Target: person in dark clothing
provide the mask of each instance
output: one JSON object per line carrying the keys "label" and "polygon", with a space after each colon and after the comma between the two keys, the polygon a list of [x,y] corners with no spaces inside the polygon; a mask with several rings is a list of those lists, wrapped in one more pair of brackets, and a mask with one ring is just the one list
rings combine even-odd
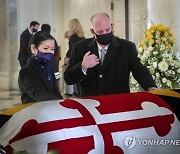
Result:
{"label": "person in dark clothing", "polygon": [[[55,41],[54,56],[54,57],[49,63],[52,68],[54,72],[55,77],[57,81],[58,86],[59,86],[58,82],[59,83],[60,76],[59,72],[59,68],[57,67],[59,67],[56,61],[56,56],[57,56],[59,51],[59,47],[56,40]],[[48,24],[42,24],[41,29],[42,32],[46,32],[50,34],[51,30],[51,26]]]}
{"label": "person in dark clothing", "polygon": [[32,54],[27,63],[24,67],[22,67],[19,73],[18,82],[21,94],[21,99],[23,104],[28,103],[42,101],[55,100],[62,99],[62,97],[58,89],[53,71],[48,63],[53,59],[54,55],[54,50],[55,46],[54,39],[49,33],[42,32],[40,31],[33,35],[33,36],[30,41],[30,46]]}
{"label": "person in dark clothing", "polygon": [[[75,19],[71,19],[68,24],[68,31],[66,31],[65,38],[66,38],[70,41],[68,42],[69,46],[69,50],[67,51],[64,63],[66,67],[69,65],[69,60],[71,56],[73,45],[78,42],[84,39],[85,39],[84,34],[83,28],[80,22],[77,18],[73,18]],[[79,94],[79,83],[77,83],[73,85],[73,95],[78,96]]]}
{"label": "person in dark clothing", "polygon": [[66,54],[66,57],[69,58],[70,58],[72,50],[72,48],[74,44],[75,43],[81,40],[85,39],[84,34],[84,32],[82,26],[80,22],[77,18],[73,18],[75,19],[71,19],[68,24],[68,32],[67,30],[66,35],[65,37],[69,40],[68,45],[69,43],[69,49]]}
{"label": "person in dark clothing", "polygon": [[22,67],[26,64],[28,59],[30,55],[30,52],[28,46],[29,48],[29,43],[30,39],[35,32],[37,32],[38,29],[40,24],[36,21],[32,21],[30,24],[29,28],[28,28],[21,33],[20,38],[20,48],[18,56],[18,59],[21,67]]}
{"label": "person in dark clothing", "polygon": [[124,93],[130,93],[129,82],[129,76],[131,71],[135,78],[144,90],[148,90],[157,87],[150,73],[147,68],[140,63],[140,60],[137,56],[137,52],[136,47],[134,43],[114,36],[113,31],[113,25],[110,21],[109,15],[103,12],[95,14],[91,18],[91,23],[92,27],[90,30],[94,37],[86,39],[74,44],[71,54],[69,65],[66,69],[64,73],[64,79],[67,84],[73,84],[79,82],[80,84],[80,96],[89,96],[113,94]]}

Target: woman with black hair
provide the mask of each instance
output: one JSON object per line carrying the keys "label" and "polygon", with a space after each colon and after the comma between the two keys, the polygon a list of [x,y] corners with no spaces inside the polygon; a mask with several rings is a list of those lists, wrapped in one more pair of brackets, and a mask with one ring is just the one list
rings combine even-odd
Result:
{"label": "woman with black hair", "polygon": [[27,63],[20,71],[19,74],[18,82],[21,94],[21,99],[23,104],[27,103],[43,101],[54,100],[62,99],[62,97],[59,91],[56,82],[54,74],[53,76],[53,71],[49,64],[49,62],[53,59],[54,55],[54,48],[55,42],[54,44],[54,39],[49,33],[41,32],[36,32],[38,33],[34,34],[30,41],[30,47],[32,54]]}

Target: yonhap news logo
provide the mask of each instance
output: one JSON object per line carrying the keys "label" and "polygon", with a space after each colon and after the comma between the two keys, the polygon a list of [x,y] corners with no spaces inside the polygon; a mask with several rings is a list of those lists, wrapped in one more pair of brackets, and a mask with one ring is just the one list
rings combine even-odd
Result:
{"label": "yonhap news logo", "polygon": [[162,140],[158,139],[135,139],[137,138],[133,136],[133,137],[128,136],[128,138],[127,136],[124,140],[124,144],[127,149],[131,149],[135,147],[136,145],[141,146],[164,146],[168,145],[173,146],[180,146],[180,139],[166,139]]}
{"label": "yonhap news logo", "polygon": [[127,149],[131,149],[135,147],[136,145],[136,138],[134,137],[126,137],[124,140],[124,144]]}

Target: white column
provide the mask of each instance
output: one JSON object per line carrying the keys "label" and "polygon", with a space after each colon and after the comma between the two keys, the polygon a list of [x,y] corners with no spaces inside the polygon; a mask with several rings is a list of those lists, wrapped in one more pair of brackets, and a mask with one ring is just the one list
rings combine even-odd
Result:
{"label": "white column", "polygon": [[17,56],[17,15],[16,0],[12,1],[8,0],[9,1],[2,0],[0,3],[0,12],[1,16],[0,19],[1,23],[0,42],[0,47],[1,45],[0,52],[0,88],[7,89],[5,90],[13,89],[17,89],[17,79],[15,76],[17,68],[18,63]]}
{"label": "white column", "polygon": [[145,34],[146,27],[147,27],[146,22],[147,21],[143,19],[145,18],[147,11],[147,9],[146,4],[147,6],[146,0],[139,0],[133,1],[135,0],[129,0],[129,40],[134,42],[137,45],[139,45],[139,41],[142,40]]}
{"label": "white column", "polygon": [[151,21],[153,23],[156,24],[162,24],[166,26],[170,26],[173,27],[174,22],[175,18],[174,9],[174,5],[176,0],[147,0],[148,14],[148,22],[149,26]]}
{"label": "white column", "polygon": [[178,0],[147,0],[148,14],[148,29],[152,24],[160,24],[160,23],[164,25],[164,26],[168,26],[171,28],[171,32],[173,33],[175,37],[175,41],[177,50],[177,54],[178,54],[180,58],[180,11],[179,7],[180,5],[180,1]]}

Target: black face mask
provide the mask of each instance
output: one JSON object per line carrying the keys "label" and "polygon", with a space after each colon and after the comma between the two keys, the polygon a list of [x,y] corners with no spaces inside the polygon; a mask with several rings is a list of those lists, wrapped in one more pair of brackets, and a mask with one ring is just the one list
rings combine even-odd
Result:
{"label": "black face mask", "polygon": [[110,33],[99,35],[95,33],[96,35],[96,40],[99,44],[103,45],[107,45],[111,43],[114,35],[113,34],[111,31]]}
{"label": "black face mask", "polygon": [[33,33],[37,32],[37,29],[34,28],[32,29]]}

